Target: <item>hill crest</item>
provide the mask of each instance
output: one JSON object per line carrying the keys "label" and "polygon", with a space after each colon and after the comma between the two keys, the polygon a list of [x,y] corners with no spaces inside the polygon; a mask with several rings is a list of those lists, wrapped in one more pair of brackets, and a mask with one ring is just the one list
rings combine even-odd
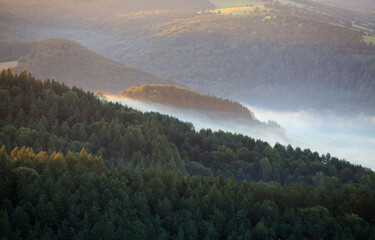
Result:
{"label": "hill crest", "polygon": [[19,64],[15,69],[16,72],[20,72],[25,69],[33,73],[38,78],[43,79],[51,76],[56,80],[64,83],[70,86],[74,85],[82,88],[86,90],[92,90],[100,89],[111,92],[138,84],[148,83],[179,84],[169,79],[163,78],[135,67],[128,66],[101,55],[81,45],[76,42],[64,39],[50,39],[42,41],[36,43],[27,55],[19,58]]}
{"label": "hill crest", "polygon": [[195,91],[173,85],[148,84],[144,84],[140,86],[134,86],[123,91],[117,97],[127,98],[168,105],[185,108],[192,108],[198,110],[211,111],[243,115],[244,116],[249,116],[254,120],[254,115],[249,109],[237,102],[231,100],[220,98],[206,94],[201,94]]}

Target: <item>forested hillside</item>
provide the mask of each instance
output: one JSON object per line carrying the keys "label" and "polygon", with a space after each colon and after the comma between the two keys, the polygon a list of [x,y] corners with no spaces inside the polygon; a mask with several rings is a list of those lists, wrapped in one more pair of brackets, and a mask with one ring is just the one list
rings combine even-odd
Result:
{"label": "forested hillside", "polygon": [[117,91],[137,84],[148,83],[176,84],[176,82],[169,79],[163,78],[134,67],[130,67],[100,55],[74,42],[62,39],[51,39],[43,41],[28,44],[24,43],[14,43],[13,48],[9,48],[9,51],[14,48],[15,54],[23,49],[16,46],[20,46],[28,50],[27,54],[21,55],[23,57],[18,58],[18,65],[14,70],[20,73],[23,69],[28,69],[34,73],[36,77],[43,79],[51,77],[70,86],[74,85],[92,91],[99,89],[106,91]]}
{"label": "forested hillside", "polygon": [[194,131],[192,125],[167,116],[155,113],[145,114],[117,104],[98,99],[93,94],[74,87],[70,88],[52,80],[47,79],[42,82],[24,71],[19,75],[3,70],[0,75],[0,142],[3,146],[0,151],[0,234],[5,239],[121,239],[125,237],[133,239],[239,239],[285,239],[318,238],[341,239],[345,238],[374,239],[375,189],[375,173],[370,170],[333,157],[278,144],[272,147],[267,143],[244,136],[208,130]]}
{"label": "forested hillside", "polygon": [[[374,98],[374,54],[373,47],[363,43],[361,33],[347,28],[311,19],[314,15],[304,17],[270,13],[264,13],[259,15],[239,16],[198,16],[194,18],[170,22],[154,28],[152,34],[133,43],[130,50],[126,45],[116,47],[116,53],[112,54],[109,48],[105,49],[106,54],[126,63],[131,63],[136,66],[141,66],[149,71],[184,82],[201,92],[209,93],[218,96],[270,107],[289,109],[302,109],[308,107],[346,112],[373,112]],[[126,25],[113,26],[120,32]],[[114,44],[121,39],[118,35],[110,44]]]}
{"label": "forested hillside", "polygon": [[[34,0],[0,0],[0,67],[5,69],[0,71],[0,240],[101,240],[105,239],[206,240],[352,239],[375,240],[375,171],[370,169],[375,153],[375,14],[371,0],[360,0],[355,5],[362,9],[351,9],[351,0],[343,0],[340,8],[330,5],[337,0]],[[330,153],[313,151],[317,149],[329,149]],[[265,123],[269,119],[279,121],[284,128],[272,121]],[[344,156],[352,162],[336,157]]]}
{"label": "forested hillside", "polygon": [[338,191],[329,186],[317,188],[300,184],[284,186],[276,184],[238,182],[233,178],[229,179],[193,176],[184,176],[177,172],[137,169],[133,172],[126,168],[119,170],[106,168],[101,158],[90,156],[83,150],[78,154],[47,153],[43,151],[35,153],[29,148],[23,147],[9,152],[3,146],[0,151],[0,236],[4,239],[182,239],[355,239],[374,240],[375,232],[374,220],[375,208],[374,182],[367,179],[360,185],[347,184]]}
{"label": "forested hillside", "polygon": [[123,91],[117,96],[127,98],[149,102],[175,106],[177,107],[190,108],[197,110],[213,111],[231,114],[236,114],[246,116],[250,119],[253,119],[253,113],[249,109],[237,102],[226,99],[219,98],[206,94],[204,95],[192,90],[190,90],[172,85],[144,84],[138,87],[134,86]]}
{"label": "forested hillside", "polygon": [[8,150],[23,146],[32,147],[36,153],[43,150],[51,154],[55,151],[65,153],[70,150],[74,153],[79,153],[83,147],[87,152],[103,157],[107,166],[121,169],[124,165],[133,168],[150,168],[176,170],[194,175],[234,177],[239,181],[245,180],[278,182],[282,184],[301,183],[317,186],[329,185],[339,187],[346,183],[357,184],[375,176],[369,169],[354,165],[326,154],[321,155],[308,149],[295,148],[278,144],[273,147],[266,143],[247,136],[203,129],[198,132],[194,130],[192,125],[158,113],[142,113],[115,103],[100,100],[91,93],[87,93],[75,87],[71,89],[57,82],[48,80],[43,81],[35,80],[31,75],[24,72],[16,76],[9,70],[1,72],[0,145],[5,145]]}

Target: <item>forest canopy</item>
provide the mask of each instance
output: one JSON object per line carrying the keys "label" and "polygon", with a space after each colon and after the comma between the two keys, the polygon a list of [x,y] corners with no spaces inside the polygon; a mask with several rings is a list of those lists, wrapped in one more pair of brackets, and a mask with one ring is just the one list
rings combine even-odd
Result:
{"label": "forest canopy", "polygon": [[283,185],[293,183],[303,183],[315,186],[321,183],[337,188],[347,183],[359,184],[365,176],[374,177],[373,172],[369,169],[332,157],[328,154],[322,154],[306,149],[278,144],[271,146],[265,142],[246,136],[207,129],[196,131],[191,123],[184,123],[175,118],[153,112],[143,113],[119,104],[101,100],[90,93],[74,87],[70,88],[55,81],[47,79],[43,81],[37,80],[25,71],[17,76],[9,70],[1,71],[0,92],[1,103],[0,108],[0,145],[4,145],[8,149],[24,146],[33,148],[34,152],[45,151],[51,155],[54,151],[65,153],[69,152],[78,153],[83,147],[87,152],[103,157],[106,166],[120,169],[124,166],[161,169],[178,170],[185,174],[208,176],[222,176],[226,178],[233,176],[238,180],[276,182]]}
{"label": "forest canopy", "polygon": [[106,168],[102,158],[89,155],[83,148],[79,154],[54,152],[49,154],[43,151],[35,154],[31,148],[21,147],[8,152],[3,146],[0,151],[0,234],[3,239],[174,239],[341,239],[347,238],[372,240],[374,236],[375,193],[373,183],[367,179],[360,185],[347,184],[342,189],[336,190],[329,186],[312,187],[301,184],[284,186],[259,182],[246,182],[239,183],[233,178],[228,179],[196,176],[184,176],[179,172],[165,171],[139,168],[134,171],[124,167],[119,170]]}
{"label": "forest canopy", "polygon": [[18,75],[7,69],[0,73],[0,196],[0,235],[5,239],[121,239],[125,237],[135,239],[288,239],[315,238],[341,239],[345,238],[372,239],[375,235],[375,175],[373,171],[330,156],[277,144],[273,147],[266,143],[246,136],[204,129],[196,133],[191,124],[182,122],[174,118],[156,113],[142,113],[122,105],[101,100],[90,93],[74,87],[70,88],[53,80],[40,81],[25,71]]}
{"label": "forest canopy", "polygon": [[[375,172],[365,166],[357,165],[323,152],[316,152],[296,146],[270,143],[254,138],[255,132],[246,135],[209,129],[199,129],[191,123],[155,112],[141,112],[108,98],[101,91],[115,93],[127,88],[121,95],[129,98],[197,109],[201,112],[224,110],[222,115],[231,120],[231,126],[252,125],[256,128],[262,125],[241,102],[260,108],[277,109],[280,116],[284,110],[319,110],[323,113],[348,113],[366,117],[375,113],[375,16],[369,8],[362,12],[320,4],[338,0],[279,0],[246,0],[236,1],[235,12],[231,0],[39,0],[35,1],[13,0],[0,0],[0,66],[19,66],[0,71],[0,240],[110,239],[184,239],[225,240],[264,239],[354,239],[375,240]],[[357,138],[354,134],[347,138],[348,145],[365,144],[370,140],[367,126],[354,131],[367,132]],[[251,117],[250,121],[235,121],[233,112]],[[354,153],[351,160],[361,163],[361,153]],[[211,118],[221,122],[224,118],[209,112]],[[332,127],[336,139],[344,137]],[[345,149],[346,145],[335,141],[335,145]],[[188,115],[196,110],[182,108]],[[295,114],[288,114],[288,121],[294,120]],[[361,122],[373,122],[373,116]]]}

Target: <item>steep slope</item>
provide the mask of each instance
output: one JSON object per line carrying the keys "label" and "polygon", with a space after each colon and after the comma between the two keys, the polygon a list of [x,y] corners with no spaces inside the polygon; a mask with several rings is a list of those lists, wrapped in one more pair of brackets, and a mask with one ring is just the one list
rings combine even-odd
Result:
{"label": "steep slope", "polygon": [[208,234],[213,239],[235,237],[266,239],[285,239],[289,237],[333,239],[370,239],[374,236],[375,192],[375,175],[373,171],[330,156],[277,144],[273,147],[266,143],[246,136],[209,130],[194,131],[191,125],[165,115],[154,113],[143,114],[121,105],[100,100],[92,94],[74,87],[70,88],[54,81],[41,81],[24,72],[16,76],[9,70],[0,72],[0,183],[0,217],[1,223],[0,234],[8,238],[43,239],[94,239],[93,234],[102,239],[156,239],[183,239],[188,236],[193,239],[204,239]]}
{"label": "steep slope", "polygon": [[50,153],[59,151],[65,153],[69,150],[78,153],[84,147],[88,152],[103,156],[107,166],[117,166],[120,170],[123,166],[177,170],[195,175],[234,177],[238,180],[271,181],[286,184],[298,182],[313,185],[323,183],[339,187],[346,183],[360,183],[367,174],[374,174],[371,170],[330,156],[329,154],[321,155],[308,149],[295,148],[278,144],[272,148],[268,143],[239,134],[226,133],[222,131],[214,132],[210,129],[203,129],[198,132],[194,130],[192,124],[182,122],[175,118],[153,112],[149,113],[142,113],[116,103],[107,102],[99,99],[92,94],[76,88],[70,88],[57,82],[48,80],[42,81],[34,79],[31,75],[24,72],[17,76],[10,71],[3,70],[0,75],[0,145],[5,145],[7,149],[24,146],[31,147],[37,152],[44,150]]}
{"label": "steep slope", "polygon": [[277,142],[282,143],[290,143],[285,130],[277,122],[267,119],[266,122],[259,121],[250,109],[235,101],[221,98],[206,94],[201,94],[195,91],[171,85],[146,84],[139,87],[134,86],[123,91],[119,95],[104,94],[100,91],[96,91],[95,95],[104,98],[109,101],[119,102],[123,104],[139,110],[143,112],[152,112],[156,111],[160,113],[175,117],[183,121],[191,122],[196,129],[205,128],[211,128],[215,131],[219,130],[232,132],[238,134],[242,134],[251,136],[256,139],[261,139],[272,144]]}
{"label": "steep slope", "polygon": [[51,76],[56,80],[71,86],[74,85],[89,90],[95,90],[100,89],[111,92],[126,88],[137,84],[150,83],[160,83],[164,84],[172,83],[177,84],[174,81],[156,76],[156,75],[143,71],[137,68],[127,66],[100,55],[74,42],[62,39],[51,39],[36,43],[27,55],[19,59],[19,64],[15,70],[20,73],[23,69],[28,69],[34,73],[36,77],[43,79]]}

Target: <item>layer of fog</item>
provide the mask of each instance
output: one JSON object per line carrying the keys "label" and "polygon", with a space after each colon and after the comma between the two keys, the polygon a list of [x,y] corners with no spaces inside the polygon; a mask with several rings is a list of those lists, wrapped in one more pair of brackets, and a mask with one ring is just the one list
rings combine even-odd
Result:
{"label": "layer of fog", "polygon": [[260,139],[267,141],[273,144],[277,142],[288,142],[288,140],[285,136],[285,130],[273,122],[261,122],[253,119],[249,116],[248,118],[232,115],[225,113],[210,112],[184,108],[180,108],[153,103],[149,103],[128,99],[109,98],[110,101],[116,101],[143,112],[160,112],[160,113],[175,117],[183,121],[192,123],[196,131],[203,129],[209,128],[215,131],[221,130],[226,132],[239,133],[246,135],[252,136],[253,138]]}
{"label": "layer of fog", "polygon": [[1,62],[0,65],[0,70],[4,69],[13,68],[17,66],[18,65],[18,61],[9,61],[7,62]]}
{"label": "layer of fog", "polygon": [[300,111],[296,112],[277,111],[269,110],[252,106],[247,106],[254,114],[256,118],[263,122],[270,120],[275,121],[283,128],[271,128],[265,129],[242,120],[241,121],[231,118],[219,118],[217,114],[208,115],[207,112],[185,109],[180,109],[159,104],[152,104],[126,99],[110,99],[108,100],[115,101],[144,112],[158,112],[172,116],[184,121],[191,122],[197,131],[203,128],[209,128],[215,131],[220,130],[233,132],[246,135],[256,139],[260,139],[273,145],[278,142],[284,145],[291,144],[294,148],[299,147],[303,149],[309,148],[312,152],[317,151],[320,155],[328,153],[335,157],[346,160],[352,163],[375,169],[375,116],[365,116],[361,115],[354,118],[343,117],[337,116],[331,112]]}
{"label": "layer of fog", "polygon": [[286,134],[290,141],[293,147],[299,146],[303,149],[308,148],[312,151],[316,151],[321,154],[329,153],[333,156],[346,160],[354,164],[359,164],[363,166],[375,169],[375,116],[359,115],[353,118],[338,116],[331,112],[304,111],[292,112],[273,111],[262,108],[258,108],[253,106],[246,106],[254,111],[257,118],[261,120],[272,119],[278,122],[282,127],[286,129]]}

